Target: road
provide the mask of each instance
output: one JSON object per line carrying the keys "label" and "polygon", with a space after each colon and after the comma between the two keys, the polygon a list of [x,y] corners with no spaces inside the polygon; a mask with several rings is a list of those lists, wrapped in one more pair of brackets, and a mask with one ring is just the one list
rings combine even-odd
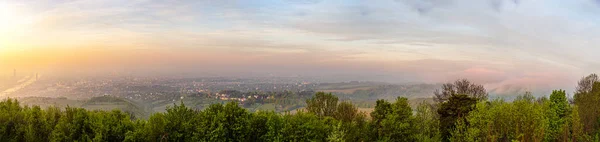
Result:
{"label": "road", "polygon": [[[3,98],[21,89],[22,89],[35,82],[38,80],[36,77],[26,76],[26,77],[18,81],[19,84],[15,86],[4,91],[0,92],[0,98]],[[37,77],[39,78],[42,76],[40,75]]]}

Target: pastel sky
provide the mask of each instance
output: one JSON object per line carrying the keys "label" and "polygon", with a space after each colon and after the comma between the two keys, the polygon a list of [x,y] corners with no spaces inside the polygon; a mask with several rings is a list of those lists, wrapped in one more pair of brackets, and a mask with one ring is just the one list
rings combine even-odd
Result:
{"label": "pastel sky", "polygon": [[600,0],[278,0],[62,0],[0,0],[0,69],[23,68],[37,70],[112,71],[156,71],[176,73],[220,74],[235,73],[329,76],[334,75],[356,79],[393,82],[445,82],[460,78],[467,78],[491,87],[499,88],[512,85],[530,88],[560,88],[572,90],[578,78],[600,70],[600,6]]}

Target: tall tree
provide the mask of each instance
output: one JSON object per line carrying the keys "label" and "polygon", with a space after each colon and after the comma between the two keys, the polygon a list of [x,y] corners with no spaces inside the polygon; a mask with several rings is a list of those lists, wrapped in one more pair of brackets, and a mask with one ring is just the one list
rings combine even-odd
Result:
{"label": "tall tree", "polygon": [[470,111],[474,109],[476,102],[477,104],[477,99],[470,97],[466,95],[452,95],[446,102],[442,103],[437,111],[440,117],[440,129],[443,141],[448,141],[451,136],[451,132],[455,127],[457,120],[462,119],[467,116]]}
{"label": "tall tree", "polygon": [[415,137],[414,135],[416,141],[427,142],[436,142],[441,140],[441,137],[439,131],[439,122],[437,113],[432,105],[424,101],[418,105],[415,116],[415,125],[416,132]]}
{"label": "tall tree", "polygon": [[287,115],[283,116],[284,122],[282,130],[281,128],[281,133],[282,137],[281,141],[326,141],[329,136],[333,130],[333,125],[338,124],[329,117],[325,118],[320,118],[312,113],[306,113],[300,112],[293,115]]}
{"label": "tall tree", "polygon": [[567,117],[570,113],[570,107],[566,98],[566,94],[564,90],[554,90],[552,94],[550,96],[550,100],[547,104],[546,107],[546,118],[548,119],[549,127],[547,131],[546,129],[546,140],[554,140],[559,139],[559,135],[561,132],[561,130],[564,126],[567,121]]}
{"label": "tall tree", "polygon": [[344,101],[339,104],[338,103],[337,109],[335,114],[335,118],[343,122],[351,122],[355,118],[358,113],[358,110],[352,103]]}
{"label": "tall tree", "polygon": [[[199,122],[197,122],[196,131],[199,133],[194,137],[195,141],[241,141],[246,140],[249,138],[251,127],[250,129],[251,116],[246,110],[238,106],[237,102],[229,102],[224,106],[221,104],[214,104],[210,106],[200,114],[197,118]],[[255,129],[261,129],[260,127]]]}
{"label": "tall tree", "polygon": [[600,113],[600,99],[600,82],[595,82],[593,85],[592,90],[587,92],[583,91],[584,92],[579,92],[574,95],[575,105],[577,105],[578,110],[581,121],[584,127],[584,131],[588,134],[595,135],[598,131],[599,124],[598,124]]}
{"label": "tall tree", "polygon": [[574,106],[573,108],[573,112],[571,114],[571,123],[570,127],[571,131],[571,141],[575,142],[578,141],[583,141],[584,135],[585,135],[583,131],[583,125],[580,120],[578,109],[578,106]]}
{"label": "tall tree", "polygon": [[94,131],[94,127],[98,127],[91,121],[93,116],[87,110],[80,108],[73,108],[67,107],[65,111],[65,116],[61,118],[53,131],[51,135],[51,141],[92,141],[96,136]]}
{"label": "tall tree", "polygon": [[307,111],[316,115],[319,117],[326,117],[324,116],[334,117],[336,111],[338,100],[338,98],[330,93],[318,92],[310,99],[306,100],[307,107],[306,108]]}
{"label": "tall tree", "polygon": [[381,123],[386,117],[386,116],[392,112],[392,105],[388,102],[385,100],[381,99],[376,101],[376,105],[374,111],[371,112],[370,115],[372,119],[371,123],[372,133],[371,137],[376,137],[383,132],[378,132],[380,131],[382,126]]}
{"label": "tall tree", "polygon": [[582,94],[589,93],[592,89],[595,82],[599,82],[600,80],[600,79],[597,74],[591,74],[587,76],[580,79],[582,80],[578,81],[578,85],[576,89],[577,89],[575,93],[578,94]]}
{"label": "tall tree", "polygon": [[346,133],[345,138],[346,141],[369,141],[369,129],[368,121],[366,117],[366,113],[360,112],[354,118],[350,124],[346,124],[345,129]]}
{"label": "tall tree", "polygon": [[379,136],[381,141],[391,141],[406,142],[415,141],[414,136],[414,121],[412,114],[412,110],[408,102],[408,99],[404,97],[398,97],[395,103],[392,104],[392,109],[390,113],[386,115],[385,119],[381,123],[381,128]]}
{"label": "tall tree", "polygon": [[436,102],[441,103],[446,101],[451,97],[459,94],[466,95],[472,98],[474,98],[478,100],[483,100],[487,99],[488,95],[488,94],[483,86],[483,85],[476,84],[469,81],[465,79],[461,79],[463,80],[458,80],[453,83],[449,83],[443,84],[441,90],[436,90],[434,93],[435,97],[434,98]]}
{"label": "tall tree", "polygon": [[192,137],[192,133],[195,133],[193,118],[195,118],[196,113],[192,109],[188,108],[181,101],[180,105],[176,105],[167,108],[167,112],[165,113],[165,117],[167,121],[167,125],[165,125],[165,129],[167,133],[167,137],[169,141],[190,141]]}

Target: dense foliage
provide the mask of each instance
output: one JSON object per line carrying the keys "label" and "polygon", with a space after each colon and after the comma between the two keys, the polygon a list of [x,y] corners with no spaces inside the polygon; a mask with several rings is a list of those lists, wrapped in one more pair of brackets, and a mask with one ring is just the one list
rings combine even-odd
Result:
{"label": "dense foliage", "polygon": [[[536,98],[529,93],[520,96],[510,103],[500,99],[488,100],[472,94],[451,93],[440,102],[432,104],[423,102],[416,108],[411,108],[407,98],[399,97],[393,102],[377,99],[375,109],[369,114],[361,112],[350,102],[339,102],[336,96],[326,93],[318,93],[306,101],[307,105],[306,111],[300,111],[294,114],[288,113],[283,114],[267,111],[250,112],[233,102],[225,104],[214,104],[202,110],[194,110],[182,104],[169,107],[166,112],[153,114],[147,119],[133,119],[130,114],[119,111],[92,111],[79,108],[58,108],[52,107],[45,109],[35,106],[21,106],[17,100],[9,99],[0,102],[0,141],[151,141],[314,141],[422,141],[426,142],[449,141],[455,142],[492,141],[508,142],[515,141],[599,141],[598,127],[600,120],[600,83],[594,80],[585,84],[587,77],[579,83],[584,85],[574,94],[574,103],[570,103],[565,90],[556,90],[548,97]],[[482,89],[467,82],[477,90]]]}

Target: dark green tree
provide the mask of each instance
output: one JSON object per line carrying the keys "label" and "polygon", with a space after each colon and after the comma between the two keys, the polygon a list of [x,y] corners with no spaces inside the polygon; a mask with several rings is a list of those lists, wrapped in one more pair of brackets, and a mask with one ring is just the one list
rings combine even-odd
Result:
{"label": "dark green tree", "polygon": [[129,117],[130,115],[119,110],[115,110],[108,112],[97,112],[95,118],[100,119],[95,121],[97,126],[95,130],[97,134],[102,134],[94,141],[125,141],[126,133],[134,130],[134,125]]}
{"label": "dark green tree", "polygon": [[0,102],[0,140],[7,141],[23,141],[24,139],[23,135],[25,130],[23,109],[20,105],[18,101],[13,99],[7,99],[7,100]]}
{"label": "dark green tree", "polygon": [[99,127],[92,121],[94,119],[90,112],[82,108],[77,108],[67,107],[64,116],[60,118],[59,123],[55,127],[51,135],[51,141],[92,141],[96,136],[95,127]]}
{"label": "dark green tree", "polygon": [[385,119],[381,123],[381,128],[379,136],[380,140],[386,141],[390,141],[407,142],[415,141],[414,137],[414,120],[412,114],[412,110],[408,102],[408,99],[403,97],[398,97],[395,103],[392,104],[392,108],[390,113],[386,115]]}
{"label": "dark green tree", "polygon": [[49,141],[49,137],[52,131],[52,127],[46,125],[52,125],[52,123],[48,123],[46,117],[44,117],[45,113],[39,106],[35,106],[25,110],[26,111],[25,116],[26,125],[25,136],[25,141]]}
{"label": "dark green tree", "polygon": [[198,118],[197,128],[198,134],[194,136],[195,141],[240,141],[249,140],[251,132],[250,122],[252,116],[244,109],[238,106],[237,102],[229,102],[224,106],[220,104],[214,104],[210,106],[205,110],[201,112],[200,116]]}
{"label": "dark green tree", "polygon": [[[598,134],[598,129],[600,126],[598,122],[600,121],[600,102],[600,86],[600,82],[598,82],[597,76],[594,74],[584,78],[579,82],[578,90],[574,96],[574,102],[577,106],[584,132],[591,135],[595,135]],[[593,82],[590,90],[589,86],[590,82]]]}
{"label": "dark green tree", "polygon": [[322,119],[312,113],[299,112],[299,113],[292,115],[285,115],[283,118],[284,124],[281,130],[281,134],[282,138],[281,141],[326,141],[333,129],[334,124],[338,124],[329,117]]}
{"label": "dark green tree", "polygon": [[454,95],[449,98],[447,102],[442,103],[437,111],[439,115],[440,123],[440,130],[443,141],[448,141],[451,136],[451,131],[455,128],[455,124],[459,119],[463,119],[467,116],[469,112],[473,110],[478,99],[470,97],[466,95]]}

